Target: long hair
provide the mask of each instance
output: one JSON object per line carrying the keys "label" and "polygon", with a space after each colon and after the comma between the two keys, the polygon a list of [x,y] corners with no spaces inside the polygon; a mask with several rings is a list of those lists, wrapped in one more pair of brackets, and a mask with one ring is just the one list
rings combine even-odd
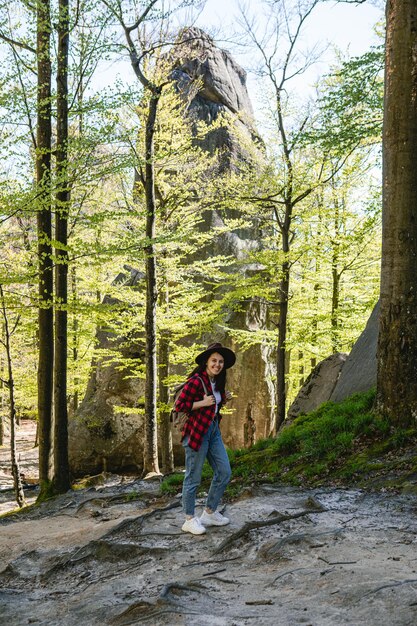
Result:
{"label": "long hair", "polygon": [[[216,388],[221,394],[225,394],[226,380],[227,376],[226,375],[226,368],[224,367],[221,372],[217,375],[215,377]],[[206,371],[207,361],[206,363],[201,364],[194,368],[190,374],[189,373],[188,379],[195,374],[200,374]]]}

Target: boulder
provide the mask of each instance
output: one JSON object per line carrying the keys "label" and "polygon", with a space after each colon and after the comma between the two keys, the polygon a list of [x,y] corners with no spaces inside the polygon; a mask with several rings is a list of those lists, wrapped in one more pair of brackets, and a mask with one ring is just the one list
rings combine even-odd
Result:
{"label": "boulder", "polygon": [[[144,396],[144,380],[132,375],[132,371],[129,367],[121,368],[120,363],[106,356],[98,358],[92,365],[91,372],[84,398],[77,411],[69,420],[69,461],[72,474],[77,476],[89,473],[97,473],[102,471],[137,470],[141,469],[143,456],[143,427],[138,400]],[[126,337],[119,336],[101,327],[96,334],[96,342],[99,350],[118,351],[126,358],[144,358],[144,344],[139,336],[126,341]],[[143,282],[144,274],[127,266],[127,273],[120,274],[114,281],[125,286],[133,287]],[[108,304],[118,302],[106,295],[103,302]]]}
{"label": "boulder", "polygon": [[349,355],[340,353],[332,355],[317,365],[307,379],[288,411],[286,423],[301,414],[305,414],[312,411],[326,401],[340,402],[354,394],[367,391],[376,386],[377,366],[377,353],[379,306],[379,301],[375,306],[365,328],[354,345]]}
{"label": "boulder", "polygon": [[339,402],[356,393],[367,391],[376,386],[377,366],[377,351],[378,331],[379,309],[379,301],[375,306],[364,330],[354,345],[347,359],[340,376],[330,398],[333,402]]}
{"label": "boulder", "polygon": [[305,382],[288,411],[287,418],[285,423],[288,424],[288,420],[292,420],[302,414],[306,414],[315,410],[322,404],[330,399],[339,379],[339,377],[344,368],[348,355],[344,353],[337,353],[328,357],[319,363],[312,371]]}

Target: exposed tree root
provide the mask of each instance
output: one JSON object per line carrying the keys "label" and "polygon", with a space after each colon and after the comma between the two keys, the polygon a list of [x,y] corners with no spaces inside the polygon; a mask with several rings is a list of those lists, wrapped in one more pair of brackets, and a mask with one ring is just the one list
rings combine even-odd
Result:
{"label": "exposed tree root", "polygon": [[160,508],[156,508],[151,511],[130,519],[124,520],[119,524],[114,527],[107,533],[102,538],[109,538],[119,533],[126,528],[133,525],[138,523],[141,525],[138,527],[142,527],[144,521],[157,514],[162,513],[181,506],[181,503],[178,501],[173,501],[165,507]]}
{"label": "exposed tree root", "polygon": [[202,575],[204,576],[202,577],[213,576],[216,574],[221,573],[226,571],[226,568],[221,568],[223,569],[212,571],[214,572],[208,572]]}
{"label": "exposed tree root", "polygon": [[155,623],[156,619],[164,615],[170,614],[193,615],[201,615],[201,610],[196,610],[184,609],[174,605],[168,606],[163,602],[159,601],[155,604],[140,601],[127,608],[124,612],[112,619],[110,623],[113,626],[129,626],[144,622],[150,624]]}
{"label": "exposed tree root", "polygon": [[165,585],[160,595],[160,599],[168,599],[172,602],[170,595],[174,590],[200,593],[204,593],[207,591],[207,587],[206,587],[200,583],[195,582],[191,582],[187,584],[183,584],[174,582]]}
{"label": "exposed tree root", "polygon": [[318,559],[323,561],[324,562],[329,565],[347,565],[356,564],[359,562],[357,561],[329,561],[323,557],[319,556]]}
{"label": "exposed tree root", "polygon": [[214,555],[218,554],[230,546],[239,539],[247,534],[252,530],[258,529],[263,527],[275,525],[290,520],[299,518],[314,513],[324,512],[326,509],[317,507],[316,509],[312,509],[289,515],[280,515],[266,520],[258,521],[253,521],[245,523],[243,527],[222,542],[212,553]]}
{"label": "exposed tree root", "polygon": [[300,567],[292,570],[287,570],[289,571],[284,572],[276,577],[272,582],[272,584],[273,584],[280,579],[286,576],[294,573],[299,571],[312,569],[310,568],[304,567]]}
{"label": "exposed tree root", "polygon": [[133,492],[123,492],[125,493],[118,494],[111,496],[96,496],[87,499],[80,503],[76,510],[75,514],[78,514],[82,508],[83,508],[88,504],[96,503],[103,508],[111,505],[120,504],[127,504],[131,502],[136,501],[142,498],[149,498],[149,492],[143,492],[139,493]]}
{"label": "exposed tree root", "polygon": [[226,584],[241,585],[239,582],[222,578],[218,577],[214,575],[208,575],[205,580],[210,579],[215,580],[222,583],[222,584]]}
{"label": "exposed tree root", "polygon": [[409,584],[416,583],[417,579],[408,579],[401,581],[397,581],[390,583],[385,584],[379,587],[364,594],[363,595],[362,597],[366,597],[373,594],[385,589],[390,588],[396,587]]}
{"label": "exposed tree root", "polygon": [[246,601],[245,604],[248,605],[256,606],[265,605],[273,605],[274,603],[273,601],[269,599],[270,600],[262,600]]}
{"label": "exposed tree root", "polygon": [[[87,580],[84,578],[78,582],[77,587],[81,587],[79,591],[83,592],[89,587],[95,584],[99,583],[116,578],[120,575],[120,569],[105,576],[101,574],[93,579],[89,579]],[[124,566],[123,569],[123,574],[137,570],[137,568],[142,566],[152,561],[152,559],[147,559],[140,562],[141,563],[136,562],[128,567]],[[84,583],[83,587],[80,586]]]}
{"label": "exposed tree root", "polygon": [[235,556],[237,557],[233,557],[225,559],[213,559],[197,562],[186,563],[181,566],[182,567],[194,567],[199,565],[203,565],[217,563],[223,563],[231,561],[235,561],[242,558],[240,557],[242,556]]}

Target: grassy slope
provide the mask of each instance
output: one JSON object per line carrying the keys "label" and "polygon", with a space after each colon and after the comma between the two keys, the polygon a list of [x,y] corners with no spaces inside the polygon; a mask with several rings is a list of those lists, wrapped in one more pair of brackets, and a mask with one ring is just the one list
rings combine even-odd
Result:
{"label": "grassy slope", "polygon": [[[375,395],[373,391],[353,396],[339,404],[328,402],[312,413],[300,417],[281,431],[277,437],[259,441],[253,447],[229,452],[234,477],[226,493],[230,498],[236,495],[246,486],[258,482],[278,482],[296,485],[354,485],[364,487],[379,487],[417,491],[417,428],[405,430],[394,430],[388,422],[372,411]],[[167,493],[178,491],[183,479],[183,474],[175,474],[163,481],[162,490]],[[202,490],[206,489],[210,476],[209,466],[204,468]]]}

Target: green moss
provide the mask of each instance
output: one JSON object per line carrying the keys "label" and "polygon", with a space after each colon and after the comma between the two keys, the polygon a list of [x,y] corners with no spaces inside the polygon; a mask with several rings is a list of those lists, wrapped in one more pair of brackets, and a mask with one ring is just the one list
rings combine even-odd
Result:
{"label": "green moss", "polygon": [[371,391],[355,395],[339,404],[328,402],[312,413],[300,416],[290,425],[282,430],[276,438],[261,440],[249,450],[236,451],[233,457],[233,475],[243,481],[273,479],[292,484],[322,484],[328,481],[357,481],[391,468],[391,464],[385,459],[381,460],[377,457],[417,441],[417,429],[412,429],[392,431],[390,422],[373,412],[375,392]]}
{"label": "green moss", "polygon": [[163,480],[161,484],[161,493],[165,494],[170,495],[177,493],[182,488],[182,484],[184,479],[184,473],[176,473],[172,474]]}
{"label": "green moss", "polygon": [[37,503],[41,503],[47,500],[51,499],[57,495],[54,492],[53,484],[52,481],[46,480],[41,480],[40,483],[40,492],[38,496],[36,501]]}

